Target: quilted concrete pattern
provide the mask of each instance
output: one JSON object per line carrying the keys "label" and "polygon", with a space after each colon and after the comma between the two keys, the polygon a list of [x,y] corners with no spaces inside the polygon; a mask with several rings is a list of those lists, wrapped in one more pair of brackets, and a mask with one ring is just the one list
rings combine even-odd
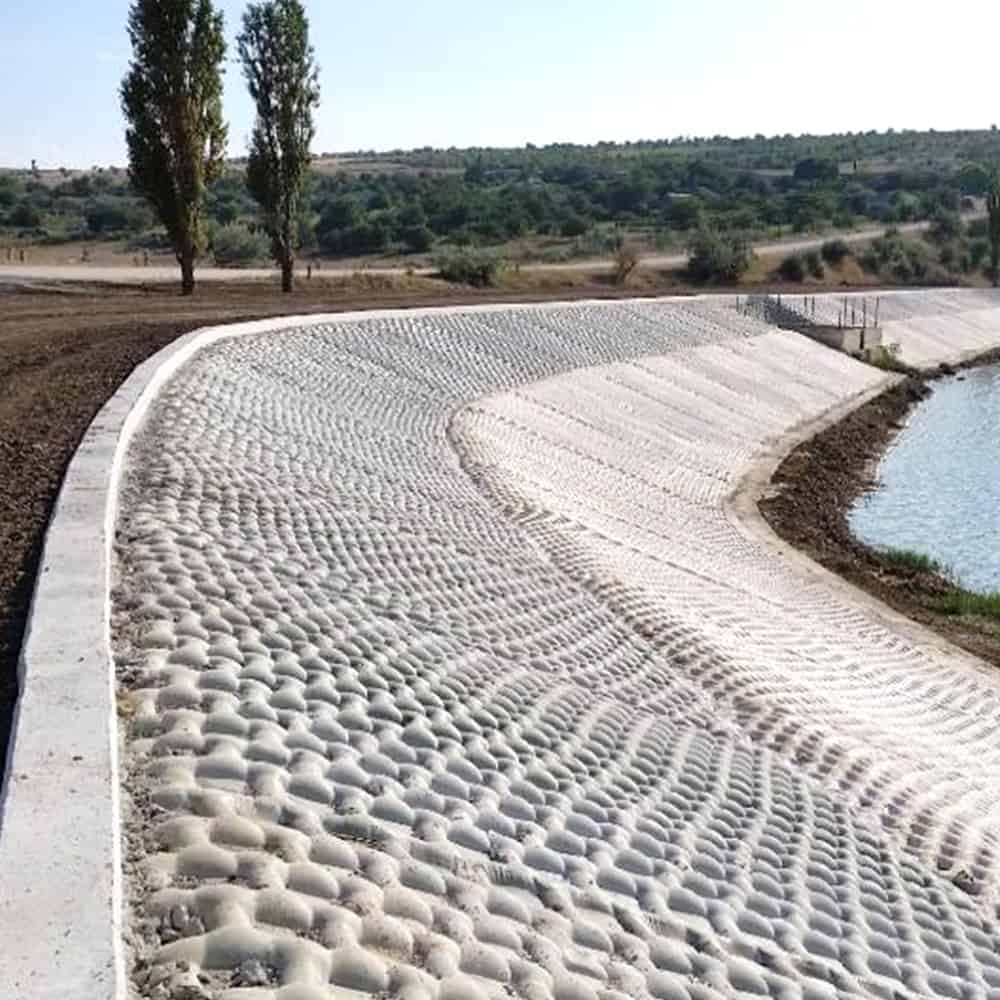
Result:
{"label": "quilted concrete pattern", "polygon": [[879,384],[883,373],[736,313],[722,301],[610,303],[356,319],[225,341],[199,353],[162,392],[130,457],[118,528],[119,562],[113,609],[125,759],[133,985],[141,997],[242,1000],[418,1000],[917,997],[1000,998],[1000,941],[996,913],[1000,682],[975,664],[915,647],[834,589],[806,578],[736,524],[725,503],[761,450],[794,427]]}

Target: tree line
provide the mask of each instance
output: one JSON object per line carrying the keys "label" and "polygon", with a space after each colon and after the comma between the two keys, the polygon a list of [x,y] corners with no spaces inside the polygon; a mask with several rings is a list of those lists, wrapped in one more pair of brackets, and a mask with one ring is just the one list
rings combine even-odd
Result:
{"label": "tree line", "polygon": [[0,231],[43,242],[126,237],[139,250],[169,246],[178,257],[185,292],[193,289],[195,260],[210,246],[218,264],[248,263],[270,254],[281,268],[283,288],[292,288],[296,250],[346,257],[511,244],[565,257],[612,253],[623,231],[661,248],[711,244],[707,235],[729,234],[743,243],[781,234],[930,219],[942,230],[953,227],[958,211],[982,204],[994,186],[990,164],[1000,159],[1000,132],[995,128],[954,132],[871,132],[834,136],[712,137],[583,146],[563,144],[515,149],[421,150],[358,154],[350,170],[322,173],[310,156],[320,89],[304,8],[295,0],[249,3],[237,42],[238,56],[256,111],[248,158],[226,162],[227,129],[222,110],[222,74],[226,49],[221,15],[209,0],[136,0],[128,16],[133,59],[122,87],[129,153],[128,175],[112,169],[46,183],[37,175],[0,174]]}
{"label": "tree line", "polygon": [[[690,232],[708,228],[742,231],[785,224],[801,230],[822,225],[847,226],[862,218],[893,222],[954,215],[964,197],[988,195],[991,208],[996,186],[984,166],[967,162],[945,183],[939,171],[910,162],[908,170],[859,175],[858,156],[873,152],[872,133],[815,144],[807,137],[731,141],[720,138],[702,144],[703,157],[675,156],[675,145],[629,144],[622,150],[601,145],[590,158],[575,155],[576,147],[515,151],[479,151],[474,159],[456,160],[452,151],[413,153],[429,171],[419,176],[335,177],[321,181],[322,207],[314,226],[314,238],[325,252],[348,255],[384,252],[394,241],[407,251],[424,252],[441,235],[456,243],[501,241],[529,233],[555,232],[564,237],[583,237],[597,221],[658,220],[663,226]],[[166,231],[182,271],[182,291],[193,292],[195,263],[206,244],[205,209],[209,187],[224,176],[227,130],[222,111],[222,73],[226,50],[222,15],[209,0],[134,0],[127,20],[133,60],[121,88],[131,184],[151,204]],[[320,96],[316,61],[301,0],[259,0],[248,5],[237,41],[239,58],[256,113],[244,178],[287,292],[293,288],[295,255],[303,236],[304,197]],[[936,133],[890,133],[881,139],[883,156],[895,157],[909,149],[912,158],[940,143]],[[804,153],[789,174],[774,167],[789,150]],[[997,144],[995,126],[982,140],[977,151]],[[850,156],[853,169],[845,173],[837,157]]]}
{"label": "tree line", "polygon": [[[121,88],[131,184],[151,204],[167,233],[182,271],[182,293],[191,295],[195,286],[194,265],[206,242],[204,207],[207,186],[224,174],[228,130],[222,111],[222,76],[226,50],[223,17],[210,0],[135,0],[129,12],[128,29],[133,58]],[[319,103],[318,71],[301,0],[262,0],[248,5],[237,44],[243,72],[256,111],[247,162],[246,185],[259,206],[261,221],[271,243],[271,252],[282,273],[283,291],[292,291],[301,195],[315,132],[314,112]]]}

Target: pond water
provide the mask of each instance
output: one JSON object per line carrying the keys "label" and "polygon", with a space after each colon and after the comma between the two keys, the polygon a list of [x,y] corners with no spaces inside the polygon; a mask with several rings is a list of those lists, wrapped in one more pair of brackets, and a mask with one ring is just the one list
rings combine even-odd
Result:
{"label": "pond water", "polygon": [[1000,591],[1000,364],[971,370],[935,383],[932,395],[918,405],[884,457],[877,472],[881,487],[859,500],[848,516],[855,535],[869,545],[898,547],[926,553],[951,570],[964,587],[979,591]]}

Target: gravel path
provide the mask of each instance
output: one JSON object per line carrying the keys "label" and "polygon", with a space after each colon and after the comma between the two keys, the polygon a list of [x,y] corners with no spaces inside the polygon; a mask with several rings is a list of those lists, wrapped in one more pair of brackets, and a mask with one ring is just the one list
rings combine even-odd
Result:
{"label": "gravel path", "polygon": [[969,662],[915,648],[837,590],[807,578],[733,521],[725,502],[757,457],[788,431],[880,383],[882,373],[708,301],[615,304],[377,317],[224,342],[198,355],[164,391],[133,454],[121,512],[116,650],[126,751],[133,977],[140,996],[263,1000],[341,1000],[366,996],[407,1000],[697,998],[1000,997],[1000,944],[995,911],[1000,679]]}

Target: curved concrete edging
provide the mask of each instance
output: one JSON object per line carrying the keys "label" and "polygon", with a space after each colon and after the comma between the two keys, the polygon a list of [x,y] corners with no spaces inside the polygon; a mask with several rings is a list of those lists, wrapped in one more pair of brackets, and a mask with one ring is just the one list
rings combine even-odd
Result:
{"label": "curved concrete edging", "polygon": [[756,459],[722,506],[727,519],[747,540],[761,545],[792,566],[801,579],[808,582],[818,582],[847,602],[862,609],[889,630],[903,637],[914,647],[959,659],[976,671],[991,670],[989,666],[927,627],[905,616],[817,562],[778,535],[760,512],[759,503],[771,487],[772,477],[782,463],[795,448],[833,426],[901,380],[900,375],[888,375],[884,380],[871,389],[836,406],[817,417],[793,428],[778,438]]}
{"label": "curved concrete edging", "polygon": [[126,452],[151,403],[167,380],[201,348],[226,337],[259,333],[324,319],[294,317],[195,330],[161,351],[135,369],[90,425],[69,465],[46,534],[18,670],[20,688],[0,801],[0,995],[17,1000],[85,1000],[126,996],[117,729],[115,680],[110,650],[110,591],[117,498]]}
{"label": "curved concrete edging", "polygon": [[[220,340],[289,329],[392,317],[564,308],[567,302],[513,303],[418,309],[394,309],[284,317],[194,330],[139,365],[100,411],[85,434],[68,467],[46,534],[18,668],[19,692],[0,800],[0,995],[11,1000],[123,1000],[128,995],[123,890],[116,687],[110,640],[110,600],[118,494],[127,452],[152,403],[166,382],[200,350]],[[637,298],[633,301],[675,301],[678,297]],[[594,306],[615,304],[593,299]]]}

